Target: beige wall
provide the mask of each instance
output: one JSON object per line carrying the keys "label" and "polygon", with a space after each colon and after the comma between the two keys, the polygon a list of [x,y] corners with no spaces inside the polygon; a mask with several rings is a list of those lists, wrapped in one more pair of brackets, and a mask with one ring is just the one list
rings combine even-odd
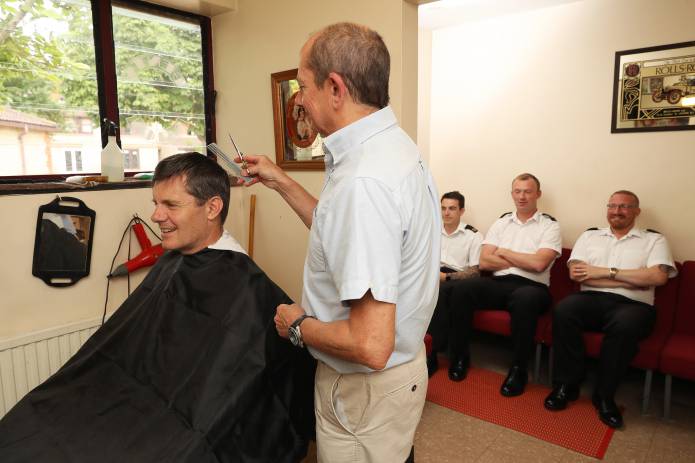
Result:
{"label": "beige wall", "polygon": [[592,226],[605,226],[605,202],[612,191],[625,188],[635,191],[642,199],[641,227],[657,229],[667,236],[677,260],[695,259],[695,215],[690,187],[695,166],[695,131],[610,134],[614,57],[617,51],[693,40],[692,19],[695,15],[695,2],[687,0],[665,0],[656,4],[650,0],[585,0],[518,14],[507,15],[432,32],[430,99],[423,95],[431,110],[429,141],[430,162],[441,193],[459,188],[467,198],[466,221],[485,231],[500,214],[513,208],[509,194],[511,178],[526,170],[540,177],[544,193],[540,208],[555,216],[561,223],[564,245],[571,247],[581,231]]}
{"label": "beige wall", "polygon": [[[392,55],[391,97],[397,116],[403,119],[406,129],[415,136],[416,86],[416,7],[398,0],[335,2],[300,0],[290,3],[279,0],[237,0],[236,11],[213,17],[214,77],[217,91],[217,132],[220,143],[227,149],[226,132],[231,130],[241,148],[250,153],[266,153],[274,157],[274,142],[269,74],[296,67],[299,49],[310,33],[332,22],[348,20],[370,25],[383,35]],[[108,269],[125,226],[134,212],[148,219],[151,212],[151,193],[148,189],[68,193],[81,199],[97,213],[90,276],[69,288],[51,288],[31,275],[31,268],[37,208],[55,198],[55,194],[0,196],[0,213],[3,218],[3,264],[0,268],[0,340],[100,316],[103,309]],[[256,186],[249,189],[234,188],[226,227],[246,246],[247,240],[249,194],[257,194],[255,257],[260,266],[294,298],[300,298],[302,268],[308,233],[305,227],[275,193]],[[118,307],[128,294],[124,278],[112,282],[109,300],[109,312]],[[319,172],[300,172],[291,175],[317,195],[324,176]],[[133,287],[141,281],[145,273],[141,270],[133,280]],[[117,263],[126,259],[123,251]]]}

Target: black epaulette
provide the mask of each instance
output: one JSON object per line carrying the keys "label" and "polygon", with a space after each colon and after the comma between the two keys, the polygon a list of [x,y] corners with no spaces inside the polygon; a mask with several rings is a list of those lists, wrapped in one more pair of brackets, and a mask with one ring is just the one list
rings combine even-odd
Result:
{"label": "black epaulette", "polygon": [[556,219],[552,216],[546,213],[541,213],[541,215],[555,222],[556,222]]}
{"label": "black epaulette", "polygon": [[597,231],[598,229],[598,227],[592,227],[590,228],[589,228],[585,231]]}
{"label": "black epaulette", "polygon": [[660,232],[652,229],[646,229],[647,233],[648,232],[654,233],[661,234]]}
{"label": "black epaulette", "polygon": [[502,218],[508,215],[510,215],[513,213],[511,212],[507,212],[503,214],[498,218]]}
{"label": "black epaulette", "polygon": [[467,224],[465,227],[465,229],[470,230],[475,233],[478,233],[478,230],[474,227],[471,225]]}

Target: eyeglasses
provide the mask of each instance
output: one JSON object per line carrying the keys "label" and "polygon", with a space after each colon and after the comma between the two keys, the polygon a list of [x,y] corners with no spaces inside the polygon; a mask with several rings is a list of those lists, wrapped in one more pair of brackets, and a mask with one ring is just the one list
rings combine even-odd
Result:
{"label": "eyeglasses", "polygon": [[608,209],[614,209],[625,210],[632,209],[637,207],[636,205],[626,204],[616,204],[610,203],[606,205]]}

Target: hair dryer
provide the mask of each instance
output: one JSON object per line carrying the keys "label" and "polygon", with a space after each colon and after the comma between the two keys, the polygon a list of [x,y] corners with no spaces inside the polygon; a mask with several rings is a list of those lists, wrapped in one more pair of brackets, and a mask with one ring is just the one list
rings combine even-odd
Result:
{"label": "hair dryer", "polygon": [[140,268],[150,266],[154,264],[158,258],[162,255],[164,251],[161,244],[152,245],[146,234],[142,223],[138,221],[131,226],[135,234],[138,242],[141,248],[141,252],[135,257],[120,265],[108,276],[109,278],[119,276],[126,275]]}

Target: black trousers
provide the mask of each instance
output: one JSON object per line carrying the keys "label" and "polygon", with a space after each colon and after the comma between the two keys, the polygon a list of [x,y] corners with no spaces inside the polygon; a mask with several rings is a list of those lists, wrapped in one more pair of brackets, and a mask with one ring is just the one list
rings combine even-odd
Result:
{"label": "black trousers", "polygon": [[656,311],[654,307],[617,294],[597,291],[581,291],[565,298],[556,307],[553,314],[553,330],[554,368],[553,381],[558,384],[563,383],[577,385],[585,378],[585,357],[583,331],[602,331],[605,335],[602,342],[596,391],[605,398],[613,398],[620,382],[637,352],[639,342],[650,334],[656,321]]}
{"label": "black trousers", "polygon": [[498,277],[480,277],[462,281],[453,288],[449,301],[451,306],[451,323],[449,329],[449,340],[452,359],[463,358],[470,355],[470,339],[472,334],[474,311],[482,309],[505,310],[511,314],[511,331],[514,354],[513,364],[525,369],[532,352],[537,321],[540,315],[550,307],[552,299],[546,285],[515,275],[506,275]]}
{"label": "black trousers", "polygon": [[439,293],[437,303],[427,331],[432,337],[432,353],[443,352],[447,348],[450,328],[451,324],[451,307],[450,300],[454,287],[467,280],[452,280],[448,281],[444,281],[440,283]]}

